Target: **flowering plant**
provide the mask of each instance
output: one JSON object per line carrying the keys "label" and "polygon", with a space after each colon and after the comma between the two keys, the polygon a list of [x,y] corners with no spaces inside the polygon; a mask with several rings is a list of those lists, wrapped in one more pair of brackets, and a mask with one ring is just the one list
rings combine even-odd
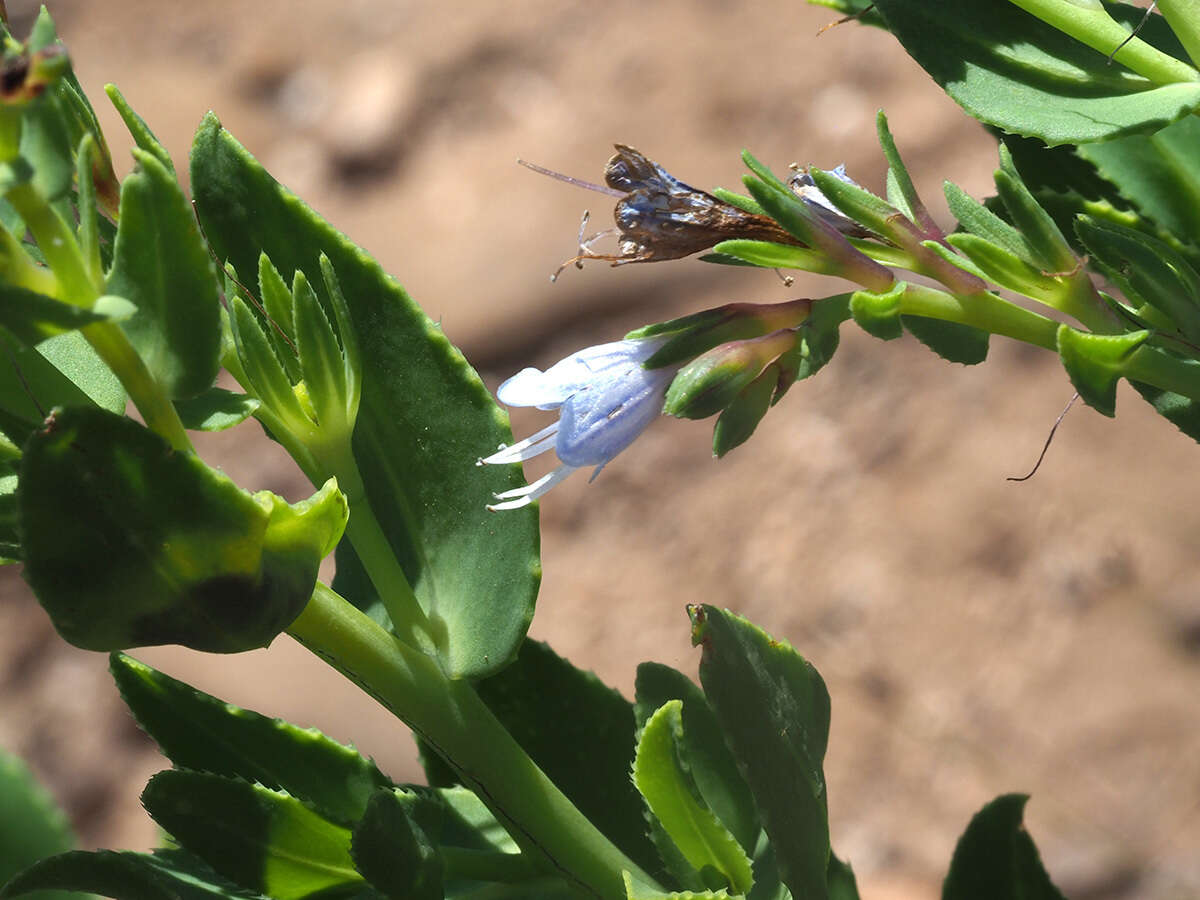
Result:
{"label": "flowering plant", "polygon": [[[24,44],[6,33],[0,86],[0,336],[9,364],[0,369],[0,542],[65,640],[107,653],[124,700],[173,765],[151,779],[141,799],[169,841],[155,853],[73,851],[18,768],[0,770],[7,823],[33,839],[2,844],[3,898],[44,890],[92,891],[119,898],[354,897],[857,898],[852,868],[832,851],[823,769],[831,702],[819,673],[793,649],[730,611],[697,602],[689,610],[701,685],[664,664],[641,665],[633,703],[527,636],[540,574],[535,501],[578,467],[603,468],[660,414],[716,420],[713,449],[721,456],[745,441],[784,392],[831,361],[845,321],[886,340],[908,331],[943,358],[982,363],[993,333],[1056,352],[1081,398],[1111,416],[1122,377],[1187,435],[1200,440],[1200,242],[1185,198],[1200,178],[1200,21],[1190,0],[1160,0],[1161,16],[1095,0],[968,0],[950,20],[918,0],[827,0],[824,4],[891,32],[960,105],[1001,133],[995,197],[983,203],[947,184],[954,231],[929,215],[880,114],[888,196],[874,196],[840,171],[806,170],[783,180],[747,153],[746,194],[694,189],[622,144],[600,190],[614,195],[618,253],[603,254],[583,235],[578,260],[648,263],[704,252],[711,263],[801,269],[846,278],[858,287],[824,298],[704,310],[517,374],[499,389],[502,403],[558,411],[559,421],[520,443],[468,363],[391,277],[280,184],[210,114],[197,130],[190,163],[191,205],[168,153],[115,87],[107,91],[135,142],[135,172],[118,182],[97,119],[45,12]],[[397,784],[360,754],[313,732],[228,705],[125,655],[129,648],[169,642],[216,653],[266,646],[283,633],[300,642],[408,724],[422,747],[429,784]],[[944,887],[945,900],[1058,896],[1022,823],[1023,796],[1003,795],[976,815],[957,847]],[[235,427],[253,417],[289,452],[316,490],[302,503],[244,490],[196,455],[189,432]],[[527,485],[515,465],[553,448],[559,467]],[[318,580],[319,561],[336,552],[333,584]],[[214,386],[222,368],[242,390]]]}

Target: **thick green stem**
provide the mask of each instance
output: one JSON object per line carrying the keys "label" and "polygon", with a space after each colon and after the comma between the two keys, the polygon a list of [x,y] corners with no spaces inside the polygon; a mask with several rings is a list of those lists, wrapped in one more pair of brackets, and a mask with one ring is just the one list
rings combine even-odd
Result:
{"label": "thick green stem", "polygon": [[90,307],[102,291],[103,286],[94,282],[73,231],[57,212],[45,200],[29,182],[15,186],[5,195],[19,214],[35,240],[60,286],[59,299],[79,306]]}
{"label": "thick green stem", "polygon": [[[1200,71],[1135,37],[1122,45],[1129,37],[1128,29],[1109,15],[1099,0],[1009,0],[1014,4],[1054,27],[1107,56],[1120,47],[1113,57],[1119,63],[1157,84],[1165,84],[1200,81]],[[1194,0],[1191,4],[1177,3],[1180,7],[1197,5]],[[1194,48],[1188,47],[1189,52],[1195,60]],[[1170,2],[1164,3],[1160,1],[1160,7],[1171,6]],[[1194,17],[1191,25],[1193,32],[1196,26]]]}
{"label": "thick green stem", "polygon": [[559,876],[589,896],[624,900],[622,869],[654,882],[594,827],[531,760],[465,680],[452,680],[443,674],[433,659],[400,641],[324,585],[318,584],[306,608],[289,628],[289,634],[365,690],[430,743],[506,827],[523,852],[538,861],[546,871]]}
{"label": "thick green stem", "polygon": [[921,285],[907,284],[901,300],[901,312],[960,323],[1019,340],[1054,351],[1057,347],[1056,336],[1059,324],[1046,317],[987,293],[964,295],[953,295],[937,289]]}

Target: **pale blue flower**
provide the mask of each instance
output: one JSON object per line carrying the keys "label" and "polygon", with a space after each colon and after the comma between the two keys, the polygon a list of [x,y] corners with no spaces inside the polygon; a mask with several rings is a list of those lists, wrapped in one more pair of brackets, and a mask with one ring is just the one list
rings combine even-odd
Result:
{"label": "pale blue flower", "polygon": [[544,372],[528,367],[502,383],[496,394],[504,405],[561,411],[558,421],[526,439],[479,460],[479,464],[506,464],[523,461],[552,449],[562,465],[529,485],[494,495],[498,502],[488,507],[492,511],[518,508],[533,502],[580,467],[595,466],[593,477],[612,459],[633,442],[662,411],[666,391],[679,366],[647,369],[642,365],[667,339],[661,338],[623,340],[587,348],[567,357]]}

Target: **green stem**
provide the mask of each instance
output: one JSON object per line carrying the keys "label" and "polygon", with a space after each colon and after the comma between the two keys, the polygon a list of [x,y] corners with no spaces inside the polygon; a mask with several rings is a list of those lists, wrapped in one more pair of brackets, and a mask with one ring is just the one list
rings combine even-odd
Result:
{"label": "green stem", "polygon": [[113,322],[96,322],[81,329],[82,333],[103,361],[118,377],[141,415],[146,426],[164,438],[177,450],[189,451],[193,449],[189,438],[175,408],[120,327]]}
{"label": "green stem", "polygon": [[[1119,63],[1157,84],[1165,84],[1200,81],[1200,72],[1191,66],[1135,37],[1122,45],[1129,37],[1129,30],[1106,12],[1099,0],[1009,0],[1014,4],[1052,26],[1107,56],[1120,47],[1113,57]],[[1191,0],[1191,4],[1179,2],[1178,7],[1195,6],[1195,0]],[[1161,0],[1159,6],[1172,5]],[[1196,21],[1193,17],[1191,26],[1194,31]],[[1195,60],[1194,48],[1188,47]]]}
{"label": "green stem", "polygon": [[426,616],[370,504],[364,483],[353,454],[349,439],[344,439],[324,453],[317,451],[316,456],[323,464],[323,468],[337,477],[339,487],[347,498],[350,510],[346,533],[387,611],[396,634],[409,645],[436,656],[438,648],[445,648],[447,637],[445,626],[440,618]]}
{"label": "green stem", "polygon": [[102,291],[103,286],[94,282],[72,229],[29,182],[15,186],[5,195],[19,214],[35,240],[60,286],[59,298],[76,306],[90,307]]}
{"label": "green stem", "polygon": [[1200,0],[1158,0],[1158,7],[1193,62],[1200,66]]}
{"label": "green stem", "polygon": [[1055,351],[1057,347],[1056,335],[1059,324],[1051,319],[1004,300],[990,293],[978,293],[967,295],[953,295],[934,288],[910,283],[906,285],[901,301],[901,313],[918,315],[960,323]]}
{"label": "green stem", "polygon": [[1144,345],[1131,354],[1125,362],[1121,374],[1128,379],[1146,383],[1158,388],[1176,393],[1200,402],[1200,361],[1183,359]]}
{"label": "green stem", "polygon": [[622,869],[653,883],[640,869],[594,827],[533,762],[465,680],[450,680],[432,658],[400,641],[324,585],[318,584],[307,606],[289,628],[289,634],[365,690],[427,741],[504,825],[525,854],[582,891],[595,897],[624,900]]}

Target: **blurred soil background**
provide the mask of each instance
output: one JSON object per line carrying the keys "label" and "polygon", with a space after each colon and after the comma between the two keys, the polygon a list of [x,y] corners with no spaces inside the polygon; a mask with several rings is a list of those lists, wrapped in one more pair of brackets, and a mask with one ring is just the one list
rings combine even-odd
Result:
{"label": "blurred soil background", "polygon": [[[696,673],[684,603],[708,601],[743,613],[808,656],[827,679],[834,706],[827,769],[834,846],[855,866],[864,898],[935,898],[957,836],[975,811],[999,792],[1030,792],[1027,823],[1057,883],[1074,899],[1196,897],[1200,892],[1200,575],[1194,559],[1200,524],[1200,450],[1123,387],[1116,421],[1077,405],[1064,422],[1037,477],[1019,485],[1004,478],[1028,471],[1072,389],[1052,355],[994,340],[990,360],[970,370],[948,364],[908,339],[882,344],[848,325],[833,363],[793,389],[747,444],[719,462],[710,455],[710,424],[662,420],[590,485],[578,475],[542,502],[544,581],[532,633],[631,696],[636,663],[650,658]],[[614,141],[632,144],[693,185],[739,187],[743,146],[771,165],[844,163],[855,178],[880,191],[884,168],[874,135],[874,111],[884,108],[918,185],[944,222],[943,178],[985,197],[996,158],[993,142],[934,86],[885,33],[847,25],[816,35],[832,14],[797,2],[523,2],[449,4],[367,0],[341,2],[60,0],[50,7],[106,129],[120,172],[129,170],[128,140],[100,88],[113,80],[185,168],[191,132],[209,108],[270,170],[392,271],[494,387],[504,376],[649,323],[734,300],[771,301],[836,293],[842,285],[811,277],[787,289],[773,273],[684,262],[611,268],[596,262],[551,284],[546,276],[573,251],[581,210],[606,225],[612,201],[518,168],[516,156],[598,182]],[[157,834],[136,800],[145,778],[165,764],[119,704],[102,655],[74,650],[59,640],[13,570],[0,583],[0,744],[24,756],[70,811],[85,846],[151,847]],[[321,729],[374,755],[396,779],[419,779],[407,731],[285,636],[267,651],[217,659],[166,648],[136,655],[225,699]],[[304,479],[253,423],[201,443],[242,486],[304,497]],[[25,34],[35,6],[9,0],[17,34]],[[518,436],[545,424],[544,416],[514,415]]]}

